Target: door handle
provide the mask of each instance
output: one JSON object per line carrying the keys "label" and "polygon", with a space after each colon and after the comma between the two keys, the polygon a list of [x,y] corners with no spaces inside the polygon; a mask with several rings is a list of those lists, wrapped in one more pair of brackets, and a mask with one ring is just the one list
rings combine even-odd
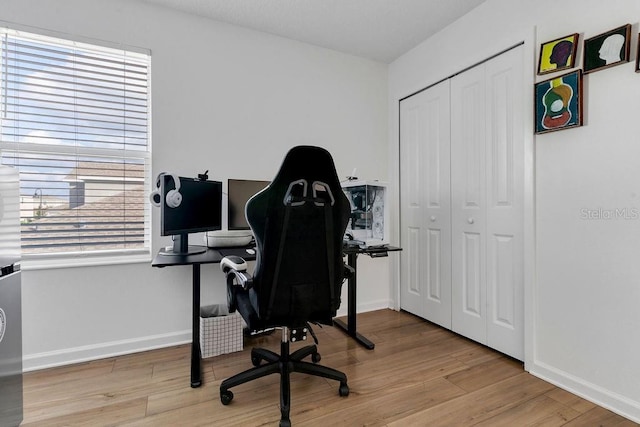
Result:
{"label": "door handle", "polygon": [[467,221],[469,224],[473,224],[474,223],[474,219],[471,217],[470,218],[469,217]]}

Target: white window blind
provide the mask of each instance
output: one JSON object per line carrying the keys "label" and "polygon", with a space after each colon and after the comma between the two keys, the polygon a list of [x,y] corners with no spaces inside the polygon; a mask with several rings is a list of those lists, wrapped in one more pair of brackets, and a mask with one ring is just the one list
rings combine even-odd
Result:
{"label": "white window blind", "polygon": [[1,44],[0,59],[1,110],[0,114],[0,152],[2,164],[17,168],[20,173],[20,197],[22,250],[26,258],[52,254],[63,255],[149,252],[149,206],[144,195],[149,179],[150,140],[149,81],[150,55],[8,30],[0,29]]}

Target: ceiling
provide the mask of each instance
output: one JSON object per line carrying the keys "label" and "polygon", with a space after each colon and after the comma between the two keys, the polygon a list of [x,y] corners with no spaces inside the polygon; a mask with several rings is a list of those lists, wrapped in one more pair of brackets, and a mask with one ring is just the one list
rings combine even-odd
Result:
{"label": "ceiling", "polygon": [[252,29],[383,62],[388,64],[486,0],[141,0],[147,3],[158,5]]}

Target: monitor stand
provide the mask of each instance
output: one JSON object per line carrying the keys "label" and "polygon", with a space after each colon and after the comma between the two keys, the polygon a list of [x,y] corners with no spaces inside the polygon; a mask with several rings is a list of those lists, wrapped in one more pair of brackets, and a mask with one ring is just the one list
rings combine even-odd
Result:
{"label": "monitor stand", "polygon": [[185,256],[203,253],[206,252],[207,247],[201,246],[188,246],[188,234],[184,233],[185,234],[173,235],[173,247],[162,248],[159,252],[160,255],[173,256]]}

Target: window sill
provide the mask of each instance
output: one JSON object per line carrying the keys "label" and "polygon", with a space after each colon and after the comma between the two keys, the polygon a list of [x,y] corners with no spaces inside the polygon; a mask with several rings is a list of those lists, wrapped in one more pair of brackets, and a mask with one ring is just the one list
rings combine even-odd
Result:
{"label": "window sill", "polygon": [[46,258],[23,258],[21,262],[21,270],[26,271],[45,270],[52,269],[65,268],[88,267],[99,266],[118,265],[140,263],[151,263],[151,256],[149,252],[142,252],[140,253],[130,254],[118,253],[120,254],[100,255],[74,256],[75,257],[65,256]]}

